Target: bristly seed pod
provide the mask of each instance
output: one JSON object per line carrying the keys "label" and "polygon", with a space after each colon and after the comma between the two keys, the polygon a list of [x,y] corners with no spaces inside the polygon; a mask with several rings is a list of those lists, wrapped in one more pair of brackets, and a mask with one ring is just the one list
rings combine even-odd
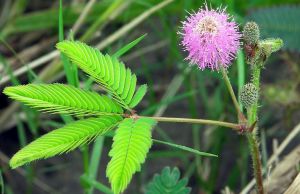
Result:
{"label": "bristly seed pod", "polygon": [[258,27],[257,23],[253,22],[247,22],[244,27],[243,32],[243,37],[245,44],[252,45],[256,45],[258,43],[260,36],[259,25]]}
{"label": "bristly seed pod", "polygon": [[241,92],[240,91],[240,96],[241,102],[245,108],[249,108],[250,107],[256,103],[258,99],[258,91],[254,84],[250,83],[247,83],[247,84],[243,86]]}

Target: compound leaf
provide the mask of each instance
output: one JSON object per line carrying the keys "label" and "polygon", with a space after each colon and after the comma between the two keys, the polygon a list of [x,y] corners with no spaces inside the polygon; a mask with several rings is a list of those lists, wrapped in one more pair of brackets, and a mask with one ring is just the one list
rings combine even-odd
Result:
{"label": "compound leaf", "polygon": [[97,115],[102,115],[114,113],[122,113],[123,111],[121,107],[111,99],[104,95],[100,95],[94,92],[86,91],[72,86],[61,84],[27,84],[29,85],[24,85],[9,87],[5,87],[4,93],[11,98],[22,102],[30,106],[38,109],[42,111],[52,113],[69,114],[78,116]]}
{"label": "compound leaf", "polygon": [[16,168],[26,163],[39,159],[48,158],[60,154],[68,152],[82,145],[90,142],[99,135],[103,135],[117,125],[123,118],[119,116],[102,116],[99,118],[90,118],[77,121],[71,123],[61,128],[55,130],[44,135],[31,143],[19,151],[14,155],[10,161],[10,165],[12,168]]}
{"label": "compound leaf", "polygon": [[132,73],[130,69],[125,67],[124,63],[118,61],[117,58],[107,55],[103,55],[100,51],[85,44],[81,42],[75,41],[62,41],[64,42],[59,42],[56,46],[62,53],[66,55],[69,59],[86,73],[90,75],[94,80],[108,92],[112,94],[113,98],[122,106],[126,109],[130,110],[129,104],[131,103],[135,92],[137,79],[135,74]]}
{"label": "compound leaf", "polygon": [[132,178],[133,174],[141,169],[141,164],[144,163],[147,154],[152,144],[151,133],[152,127],[156,124],[155,120],[147,118],[140,118],[136,120],[132,118],[127,118],[122,121],[119,125],[115,135],[113,139],[113,143],[112,148],[109,154],[112,158],[107,167],[106,173],[111,185],[113,192],[118,194],[124,191]]}
{"label": "compound leaf", "polygon": [[189,187],[186,187],[188,181],[186,178],[179,180],[180,176],[180,171],[176,167],[171,170],[170,167],[166,167],[162,170],[161,174],[155,174],[155,175],[152,181],[147,185],[145,194],[189,194],[191,190]]}

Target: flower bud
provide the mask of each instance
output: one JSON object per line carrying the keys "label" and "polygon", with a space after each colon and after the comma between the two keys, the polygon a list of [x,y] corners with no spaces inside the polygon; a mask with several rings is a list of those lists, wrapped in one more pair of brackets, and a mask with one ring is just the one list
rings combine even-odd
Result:
{"label": "flower bud", "polygon": [[260,36],[259,25],[258,27],[257,23],[253,22],[247,22],[244,27],[243,32],[243,38],[245,43],[247,44],[254,45],[258,43]]}
{"label": "flower bud", "polygon": [[241,102],[245,108],[249,108],[250,107],[256,103],[258,99],[258,91],[254,84],[250,83],[248,83],[242,87],[240,94],[240,98]]}
{"label": "flower bud", "polygon": [[275,52],[281,49],[283,45],[283,43],[282,39],[278,38],[274,39],[275,38],[271,38],[267,39],[260,41],[260,46],[263,50],[264,54],[268,57],[274,52]]}

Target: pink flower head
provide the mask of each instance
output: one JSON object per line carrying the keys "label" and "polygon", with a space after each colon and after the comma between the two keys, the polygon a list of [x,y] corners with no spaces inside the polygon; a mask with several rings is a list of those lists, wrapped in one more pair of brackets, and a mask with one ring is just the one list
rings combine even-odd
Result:
{"label": "pink flower head", "polygon": [[241,34],[239,33],[237,24],[231,19],[229,15],[225,13],[225,9],[209,10],[206,4],[204,8],[200,8],[198,12],[190,15],[187,20],[183,22],[182,32],[179,33],[182,35],[182,43],[184,50],[188,51],[188,55],[186,59],[190,60],[190,64],[197,64],[200,69],[210,68],[212,70],[218,70],[220,65],[226,68],[229,66],[230,62],[234,59],[240,44],[239,41]]}

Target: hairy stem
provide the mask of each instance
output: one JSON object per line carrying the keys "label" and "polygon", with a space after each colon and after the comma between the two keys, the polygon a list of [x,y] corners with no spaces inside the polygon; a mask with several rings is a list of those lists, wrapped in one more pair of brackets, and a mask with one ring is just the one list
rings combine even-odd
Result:
{"label": "hairy stem", "polygon": [[231,84],[226,71],[224,67],[221,64],[220,66],[221,72],[225,82],[227,88],[229,92],[235,107],[237,114],[238,112],[238,117],[240,121],[244,121],[246,120],[244,115],[243,114],[240,109],[240,106],[238,102],[234,92]]}
{"label": "hairy stem", "polygon": [[[263,180],[262,173],[262,166],[260,157],[259,144],[257,138],[257,127],[255,127],[253,131],[251,131],[247,132],[247,136],[250,148],[253,165],[254,173],[256,181],[257,189],[258,193],[260,194],[264,194]],[[260,78],[261,64],[255,64],[254,66],[253,64],[252,75],[252,82],[258,90],[259,92]],[[249,126],[253,124],[257,119],[257,115],[258,103],[257,101],[253,106],[248,109],[247,108],[248,124]]]}
{"label": "hairy stem", "polygon": [[[261,70],[260,65],[255,65],[253,68],[252,82],[259,92],[260,88],[260,74]],[[248,111],[247,109],[247,114],[249,122],[250,125],[256,121],[257,120],[257,116],[258,102],[256,102],[253,106],[252,105]]]}
{"label": "hairy stem", "polygon": [[218,121],[213,120],[199,119],[183,118],[165,117],[153,117],[141,116],[137,116],[140,118],[151,118],[157,121],[162,122],[167,122],[184,123],[202,124],[213,125],[220,126],[234,129],[235,130],[240,130],[242,125],[233,123],[228,122]]}
{"label": "hairy stem", "polygon": [[262,171],[262,165],[260,157],[259,145],[256,134],[252,132],[248,132],[247,134],[247,138],[248,140],[251,153],[253,169],[254,169],[254,173],[257,185],[258,194],[264,194],[263,182]]}

